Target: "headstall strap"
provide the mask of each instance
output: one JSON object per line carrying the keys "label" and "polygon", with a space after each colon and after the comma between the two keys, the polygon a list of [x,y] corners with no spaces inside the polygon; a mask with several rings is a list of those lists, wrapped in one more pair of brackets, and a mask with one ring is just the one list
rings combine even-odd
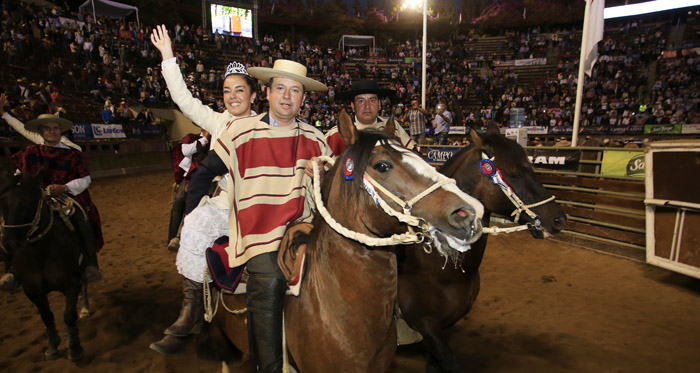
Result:
{"label": "headstall strap", "polygon": [[486,153],[482,152],[482,159],[479,166],[481,171],[485,176],[490,177],[493,183],[499,187],[513,204],[515,208],[511,214],[516,225],[522,212],[525,212],[533,221],[532,225],[538,230],[542,230],[541,221],[538,215],[531,210],[531,208],[542,205],[554,200],[555,196],[551,196],[545,200],[528,205],[524,204],[511,187],[507,184],[500,171],[495,165],[493,159],[496,157],[489,157]]}

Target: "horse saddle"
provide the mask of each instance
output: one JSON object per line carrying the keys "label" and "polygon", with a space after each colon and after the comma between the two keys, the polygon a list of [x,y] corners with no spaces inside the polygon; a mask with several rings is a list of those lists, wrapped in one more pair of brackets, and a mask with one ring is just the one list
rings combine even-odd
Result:
{"label": "horse saddle", "polygon": [[305,265],[305,256],[308,242],[313,225],[308,223],[299,223],[289,227],[282,239],[278,253],[277,261],[278,265],[286,280],[290,289],[287,294],[298,296],[300,291],[300,287]]}
{"label": "horse saddle", "polygon": [[[310,231],[314,226],[305,222],[289,226],[281,242],[277,259],[278,265],[288,284],[289,288],[287,294],[298,296],[300,291],[301,280],[303,276],[306,250]],[[237,294],[245,293],[245,264],[231,269],[228,265],[228,236],[222,236],[215,241],[213,246],[207,249],[205,254],[212,279],[219,288]]]}

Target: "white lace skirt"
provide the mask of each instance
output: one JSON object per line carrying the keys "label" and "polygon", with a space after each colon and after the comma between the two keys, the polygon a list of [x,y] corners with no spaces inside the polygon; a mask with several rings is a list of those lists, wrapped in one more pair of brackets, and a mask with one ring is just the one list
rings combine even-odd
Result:
{"label": "white lace skirt", "polygon": [[179,273],[190,280],[198,282],[203,282],[206,263],[205,250],[213,245],[214,241],[221,236],[228,235],[228,210],[224,209],[219,209],[208,203],[204,204],[196,208],[189,214],[185,217],[181,231],[180,244],[176,260],[176,265]]}

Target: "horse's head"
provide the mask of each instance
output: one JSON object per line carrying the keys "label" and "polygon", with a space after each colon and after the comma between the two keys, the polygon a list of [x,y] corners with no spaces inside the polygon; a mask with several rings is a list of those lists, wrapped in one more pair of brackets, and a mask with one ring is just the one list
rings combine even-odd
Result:
{"label": "horse's head", "polygon": [[536,238],[543,238],[559,232],[566,222],[566,216],[547,189],[539,181],[524,149],[514,141],[502,135],[497,126],[490,126],[484,134],[480,135],[472,129],[470,133],[472,145],[457,154],[443,166],[442,170],[447,176],[455,178],[461,189],[478,198],[487,210],[516,219],[516,223],[526,223],[531,225],[531,234]]}
{"label": "horse's head", "polygon": [[452,254],[451,250],[466,251],[471,243],[480,237],[483,206],[475,199],[462,192],[453,181],[440,174],[416,154],[402,147],[393,137],[394,125],[391,119],[384,131],[357,131],[348,114],[342,111],[339,122],[339,132],[348,149],[339,157],[323,183],[323,200],[338,222],[350,229],[370,236],[383,238],[408,231],[406,226],[417,220],[421,224],[414,229],[420,234],[431,236],[439,250],[444,254]]}
{"label": "horse's head", "polygon": [[26,173],[14,175],[4,172],[1,178],[0,187],[0,209],[3,219],[3,227],[11,229],[5,229],[3,235],[3,241],[7,249],[15,248],[25,240],[27,231],[31,228],[29,223],[32,223],[37,213],[38,204],[42,197],[41,183],[45,172],[46,167],[44,165],[36,174]]}

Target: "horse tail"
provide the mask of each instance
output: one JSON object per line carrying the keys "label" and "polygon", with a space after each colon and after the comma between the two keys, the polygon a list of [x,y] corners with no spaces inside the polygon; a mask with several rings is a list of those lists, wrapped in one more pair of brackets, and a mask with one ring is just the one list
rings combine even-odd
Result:
{"label": "horse tail", "polygon": [[203,360],[212,361],[223,361],[229,364],[238,361],[242,359],[243,354],[224,334],[219,328],[215,321],[212,323],[205,322],[198,336],[197,343],[197,356]]}

